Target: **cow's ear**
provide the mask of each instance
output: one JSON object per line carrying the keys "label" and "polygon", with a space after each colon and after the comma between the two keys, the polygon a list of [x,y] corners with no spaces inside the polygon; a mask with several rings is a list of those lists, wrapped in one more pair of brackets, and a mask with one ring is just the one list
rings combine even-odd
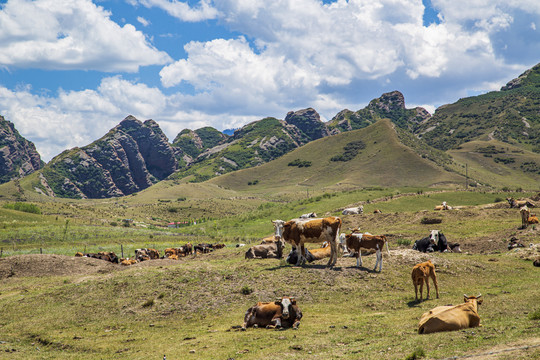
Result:
{"label": "cow's ear", "polygon": [[483,300],[482,298],[477,298],[477,303],[478,305],[482,304]]}
{"label": "cow's ear", "polygon": [[276,300],[275,303],[275,305],[281,305],[281,300]]}
{"label": "cow's ear", "polygon": [[295,298],[291,298],[290,301],[291,299],[291,304],[294,305],[296,305],[296,301]]}

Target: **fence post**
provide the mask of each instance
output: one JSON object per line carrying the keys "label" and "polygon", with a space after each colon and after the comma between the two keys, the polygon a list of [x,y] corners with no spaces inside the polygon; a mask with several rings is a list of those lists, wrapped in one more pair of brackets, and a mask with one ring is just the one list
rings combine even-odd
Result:
{"label": "fence post", "polygon": [[121,257],[124,258],[123,246],[121,243]]}
{"label": "fence post", "polygon": [[2,257],[3,253],[3,248],[0,248],[0,259]]}
{"label": "fence post", "polygon": [[42,254],[42,248],[40,248],[40,254]]}

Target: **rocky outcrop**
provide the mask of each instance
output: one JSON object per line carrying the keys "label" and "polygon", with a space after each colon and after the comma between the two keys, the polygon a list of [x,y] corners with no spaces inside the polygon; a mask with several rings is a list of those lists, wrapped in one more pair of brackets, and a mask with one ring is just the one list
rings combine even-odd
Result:
{"label": "rocky outcrop", "polygon": [[368,109],[372,109],[388,113],[403,110],[405,109],[405,102],[404,97],[402,93],[398,91],[394,91],[382,94],[380,97],[371,101],[368,106]]}
{"label": "rocky outcrop", "polygon": [[318,113],[312,108],[309,108],[301,110],[295,112],[291,111],[286,115],[285,122],[295,126],[303,132],[307,136],[310,141],[331,135],[329,131],[325,124],[321,121]]}
{"label": "rocky outcrop", "polygon": [[33,143],[21,136],[15,128],[13,123],[4,119],[4,117],[0,116],[0,183],[11,181],[9,180],[20,178],[40,169],[43,165],[40,156]]}
{"label": "rocky outcrop", "polygon": [[127,116],[119,125],[112,129],[105,136],[91,144],[82,148],[69,150],[54,158],[43,171],[46,182],[56,196],[80,198],[105,198],[126,195],[145,189],[154,183],[165,178],[176,170],[177,166],[174,150],[168,142],[168,140],[155,121],[149,119],[143,123],[132,116]]}

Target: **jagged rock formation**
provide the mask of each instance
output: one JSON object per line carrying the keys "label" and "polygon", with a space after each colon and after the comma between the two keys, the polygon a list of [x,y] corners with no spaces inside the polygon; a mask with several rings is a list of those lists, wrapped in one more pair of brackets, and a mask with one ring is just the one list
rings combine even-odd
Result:
{"label": "jagged rock formation", "polygon": [[432,116],[424,108],[418,107],[411,109],[406,108],[403,94],[398,91],[394,91],[380,95],[381,97],[374,99],[363,109],[354,112],[347,109],[341,111],[331,120],[326,124],[330,130],[332,134],[363,128],[368,126],[383,118],[388,118],[399,127],[413,131],[422,123],[428,120]]}
{"label": "jagged rock formation", "polygon": [[315,140],[330,135],[329,131],[325,124],[321,121],[318,113],[312,108],[308,108],[294,112],[290,111],[285,118],[285,122],[295,126],[299,129],[311,140]]}
{"label": "jagged rock formation", "polygon": [[15,128],[13,123],[4,119],[4,117],[0,116],[0,183],[11,181],[9,180],[20,178],[40,169],[43,165],[39,154],[36,150],[35,145],[21,136]]}
{"label": "jagged rock formation", "polygon": [[132,116],[128,116],[117,126],[111,130],[102,138],[87,146],[66,151],[53,159],[43,170],[42,191],[49,193],[51,188],[56,196],[78,198],[102,198],[126,195],[142,190],[163,179],[175,171],[177,167],[174,151],[168,140],[155,121],[149,119],[143,123]]}

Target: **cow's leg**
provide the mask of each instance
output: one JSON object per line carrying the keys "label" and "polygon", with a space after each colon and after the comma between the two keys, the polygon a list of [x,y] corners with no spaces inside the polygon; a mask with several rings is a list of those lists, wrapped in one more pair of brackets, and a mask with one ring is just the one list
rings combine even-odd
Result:
{"label": "cow's leg", "polygon": [[434,273],[430,276],[432,276],[433,282],[436,289],[436,298],[439,298],[439,294],[438,287],[437,279],[435,273]]}
{"label": "cow's leg", "polygon": [[424,279],[422,278],[421,277],[422,281],[420,283],[420,301],[424,300],[423,299],[423,287]]}
{"label": "cow's leg", "polygon": [[330,241],[331,250],[331,254],[330,259],[328,262],[327,266],[333,266],[336,264],[337,260],[337,254],[338,248],[337,243],[337,239],[334,239]]}
{"label": "cow's leg", "polygon": [[414,279],[413,280],[415,291],[415,300],[418,301],[418,286],[417,281],[418,280]]}
{"label": "cow's leg", "polygon": [[375,266],[373,270],[374,271],[376,271],[377,266],[379,263],[379,272],[381,272],[382,268],[382,262],[381,264],[382,259],[380,259],[381,252],[378,246],[377,245],[376,256],[376,261]]}
{"label": "cow's leg", "polygon": [[429,278],[428,276],[424,276],[424,280],[426,284],[427,292],[426,296],[426,300],[429,299],[430,288],[429,283]]}
{"label": "cow's leg", "polygon": [[278,315],[277,317],[273,318],[270,325],[268,325],[265,327],[269,329],[274,328],[282,328],[281,319]]}
{"label": "cow's leg", "polygon": [[[357,255],[357,267],[358,267],[363,266],[363,264],[361,254],[361,248],[358,248],[357,253],[358,257]],[[358,258],[359,260],[359,266],[358,265]]]}
{"label": "cow's leg", "polygon": [[[297,247],[297,251],[298,257],[297,261],[296,266],[300,266],[304,263],[305,263],[304,251],[305,251],[304,245],[302,242],[299,247],[298,245]],[[299,250],[301,251],[298,251]]]}

